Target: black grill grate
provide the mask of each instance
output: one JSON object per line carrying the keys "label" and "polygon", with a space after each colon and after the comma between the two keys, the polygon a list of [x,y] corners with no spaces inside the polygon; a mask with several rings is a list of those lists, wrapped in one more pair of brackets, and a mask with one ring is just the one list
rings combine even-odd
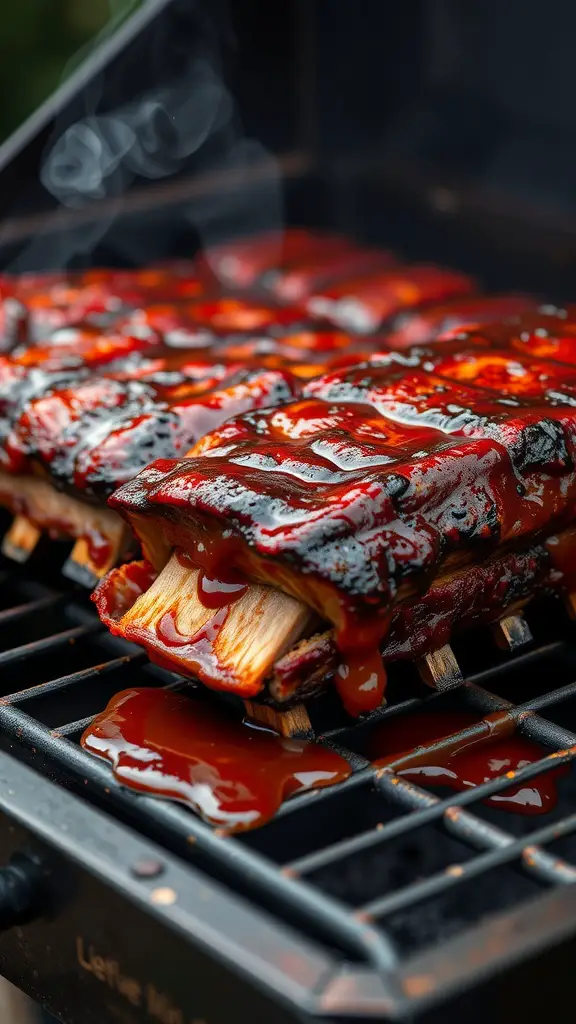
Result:
{"label": "black grill grate", "polygon": [[[406,954],[470,927],[489,913],[520,903],[545,889],[576,882],[576,814],[570,813],[576,792],[574,772],[559,781],[559,808],[540,819],[504,815],[480,802],[512,785],[506,776],[448,797],[424,789],[389,769],[375,771],[357,749],[377,719],[434,707],[472,710],[480,716],[506,710],[516,721],[519,732],[549,749],[549,755],[515,772],[514,786],[576,759],[576,733],[564,725],[576,720],[576,681],[550,688],[575,674],[576,652],[568,624],[553,605],[551,630],[539,629],[540,613],[535,609],[533,631],[538,639],[531,650],[514,656],[494,656],[494,665],[474,674],[455,692],[425,695],[413,682],[395,688],[401,696],[367,724],[326,727],[321,740],[338,748],[351,762],[354,774],[342,785],[301,795],[285,804],[274,821],[259,831],[233,838],[218,834],[184,807],[136,794],[117,785],[108,766],[85,753],[78,744],[79,734],[115,691],[134,685],[182,685],[171,675],[149,665],[141,651],[107,635],[81,592],[36,582],[23,570],[3,569],[0,579],[4,610],[0,611],[1,666],[0,729],[2,746],[77,791],[172,850],[224,878],[239,891],[353,959],[381,969],[393,966]],[[528,699],[514,703],[502,694],[519,692]]]}

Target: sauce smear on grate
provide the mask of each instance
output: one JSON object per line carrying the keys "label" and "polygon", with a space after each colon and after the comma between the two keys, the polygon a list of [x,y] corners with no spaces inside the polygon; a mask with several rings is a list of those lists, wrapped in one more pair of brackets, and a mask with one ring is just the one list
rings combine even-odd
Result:
{"label": "sauce smear on grate", "polygon": [[[527,815],[543,814],[555,807],[557,800],[556,782],[559,776],[567,774],[570,769],[566,764],[514,786],[513,775],[517,771],[553,752],[514,732],[514,723],[507,714],[501,713],[481,719],[471,713],[457,711],[445,713],[432,712],[392,718],[384,721],[371,734],[368,745],[368,754],[377,768],[397,765],[396,772],[422,786],[447,787],[458,790],[464,790],[510,773],[510,786],[488,798],[487,803],[502,810]],[[475,726],[477,730],[446,742],[439,741]]]}
{"label": "sauce smear on grate", "polygon": [[97,716],[82,736],[81,744],[86,750],[111,762],[117,781],[130,788],[179,801],[189,805],[207,821],[228,831],[240,831],[260,826],[272,817],[286,798],[299,791],[332,785],[347,778],[351,771],[349,763],[337,753],[319,744],[298,739],[287,739],[267,730],[249,725],[200,699],[194,699],[166,689],[142,688],[123,691],[113,697],[104,711]]}

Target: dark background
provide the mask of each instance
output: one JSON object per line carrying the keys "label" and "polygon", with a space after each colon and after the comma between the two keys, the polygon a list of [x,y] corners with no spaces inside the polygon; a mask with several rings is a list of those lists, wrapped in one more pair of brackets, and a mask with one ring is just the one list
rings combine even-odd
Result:
{"label": "dark background", "polygon": [[0,30],[0,95],[3,99],[0,109],[0,140],[6,138],[57,86],[85,52],[85,48],[111,20],[121,19],[139,5],[139,0],[17,0],[3,11]]}

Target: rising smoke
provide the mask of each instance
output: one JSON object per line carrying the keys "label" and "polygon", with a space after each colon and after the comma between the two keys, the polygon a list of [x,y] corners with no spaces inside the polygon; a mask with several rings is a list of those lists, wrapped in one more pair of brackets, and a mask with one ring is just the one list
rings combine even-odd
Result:
{"label": "rising smoke", "polygon": [[[282,221],[281,184],[276,162],[258,141],[245,138],[233,97],[224,79],[222,44],[230,39],[230,25],[221,2],[186,0],[186,18],[177,23],[190,31],[187,41],[180,39],[177,54],[167,32],[159,32],[150,66],[150,81],[135,98],[112,105],[101,98],[106,95],[103,83],[93,82],[85,92],[85,115],[66,126],[57,125],[41,166],[40,179],[44,188],[59,204],[46,227],[18,259],[18,270],[31,266],[48,268],[68,266],[72,261],[88,263],[95,247],[113,234],[113,248],[121,262],[139,263],[157,256],[158,234],[147,239],[136,218],[125,219],[131,208],[130,191],[151,182],[172,181],[178,174],[204,186],[190,189],[190,194],[172,214],[189,227],[191,243],[196,236],[205,248],[230,234],[278,227]],[[176,0],[165,7],[167,16],[184,6]],[[79,211],[78,226],[71,223],[70,211]],[[162,233],[162,213],[160,200],[157,232]]]}
{"label": "rising smoke", "polygon": [[88,201],[122,194],[138,176],[149,179],[159,179],[178,172],[189,157],[198,151],[209,137],[230,121],[234,103],[223,83],[206,60],[193,58],[180,81],[148,92],[110,114],[93,115],[73,124],[59,137],[45,160],[41,170],[41,180],[45,188],[64,206],[73,207],[83,206]]}

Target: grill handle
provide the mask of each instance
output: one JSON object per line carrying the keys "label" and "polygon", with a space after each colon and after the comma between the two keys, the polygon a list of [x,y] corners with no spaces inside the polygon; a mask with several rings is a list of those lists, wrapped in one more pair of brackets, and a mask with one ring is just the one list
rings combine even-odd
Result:
{"label": "grill handle", "polygon": [[27,853],[18,852],[12,855],[7,865],[0,869],[0,931],[6,930],[16,925],[26,923],[40,915],[44,902],[46,877],[41,865],[33,856]]}

